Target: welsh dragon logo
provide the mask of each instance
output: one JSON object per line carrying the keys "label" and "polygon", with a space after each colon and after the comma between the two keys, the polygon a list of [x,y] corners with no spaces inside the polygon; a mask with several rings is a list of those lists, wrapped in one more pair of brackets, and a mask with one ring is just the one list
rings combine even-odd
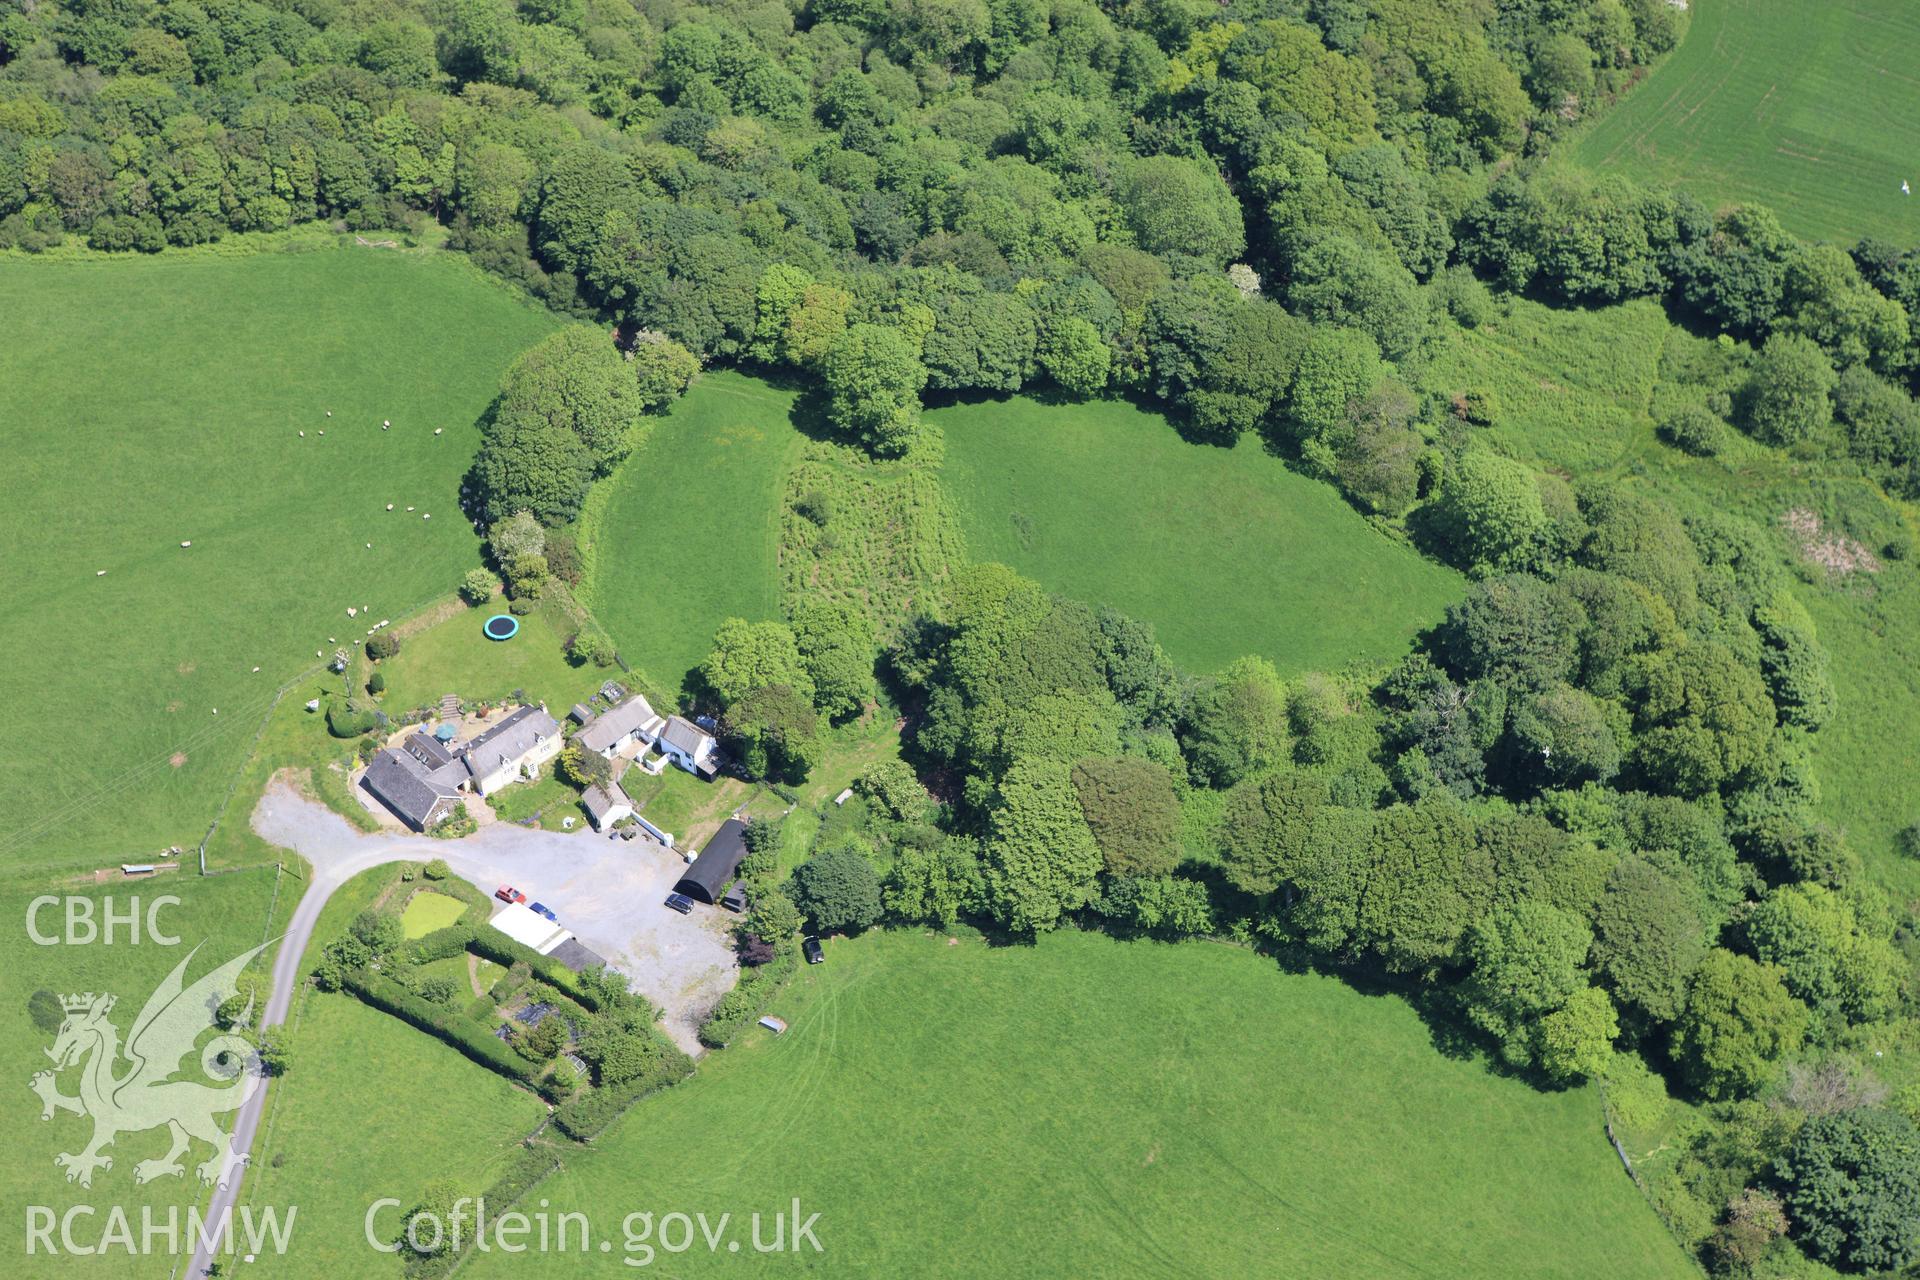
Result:
{"label": "welsh dragon logo", "polygon": [[[212,1146],[212,1155],[195,1168],[202,1183],[225,1185],[244,1157],[233,1153],[231,1139],[214,1117],[238,1109],[260,1088],[265,1075],[256,1049],[237,1031],[249,1025],[253,1011],[252,1000],[228,1030],[199,1048],[199,1067],[206,1077],[225,1084],[173,1078],[204,1032],[217,1027],[216,1010],[236,992],[239,972],[265,947],[263,943],[183,988],[182,976],[198,947],[177,965],[146,1002],[122,1045],[117,1027],[109,1019],[116,997],[92,992],[62,998],[65,1017],[47,1054],[55,1068],[35,1073],[29,1086],[43,1101],[42,1121],[63,1110],[94,1119],[93,1137],[82,1151],[54,1156],[69,1181],[90,1188],[95,1169],[112,1169],[113,1159],[101,1152],[120,1135],[166,1126],[172,1145],[163,1157],[141,1161],[133,1167],[136,1183],[183,1174],[181,1160],[195,1140]],[[76,1065],[80,1070],[77,1097],[59,1093],[58,1074]]]}

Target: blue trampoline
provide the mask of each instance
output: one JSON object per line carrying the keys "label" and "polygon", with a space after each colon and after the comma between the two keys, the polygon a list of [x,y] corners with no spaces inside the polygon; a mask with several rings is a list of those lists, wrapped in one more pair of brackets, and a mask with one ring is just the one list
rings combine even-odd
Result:
{"label": "blue trampoline", "polygon": [[483,632],[489,640],[504,641],[513,638],[517,633],[519,626],[518,620],[510,615],[493,615],[486,620],[483,627]]}

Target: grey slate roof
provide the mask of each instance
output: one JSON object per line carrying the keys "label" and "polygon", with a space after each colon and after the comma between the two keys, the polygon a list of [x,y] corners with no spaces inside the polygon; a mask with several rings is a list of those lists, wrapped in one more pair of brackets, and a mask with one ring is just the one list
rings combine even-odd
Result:
{"label": "grey slate roof", "polygon": [[423,729],[406,737],[402,743],[402,749],[432,770],[446,764],[454,759],[454,753],[448,746]]}
{"label": "grey slate roof", "polygon": [[543,739],[558,734],[560,726],[542,706],[522,706],[465,744],[461,751],[470,774],[476,778],[489,774],[503,766],[521,758]]}
{"label": "grey slate roof", "polygon": [[603,713],[582,729],[575,739],[576,744],[600,754],[610,749],[639,728],[656,718],[654,711],[644,696],[636,695]]}
{"label": "grey slate roof", "polygon": [[625,805],[631,810],[631,801],[617,783],[611,783],[604,787],[596,785],[587,788],[581,800],[593,818],[596,825],[604,821],[611,809],[617,805]]}
{"label": "grey slate roof", "polygon": [[564,965],[571,970],[578,972],[605,964],[605,959],[583,945],[575,938],[568,938],[548,953],[548,958]]}
{"label": "grey slate roof", "polygon": [[441,801],[457,798],[457,790],[429,772],[424,764],[409,754],[391,749],[384,749],[375,755],[362,779],[363,786],[416,829],[424,829],[432,817],[435,806]]}
{"label": "grey slate roof", "polygon": [[682,717],[676,715],[669,718],[666,727],[661,735],[661,740],[692,756],[696,754],[703,740],[711,740],[710,735]]}
{"label": "grey slate roof", "polygon": [[576,703],[571,708],[569,714],[577,723],[583,726],[590,722],[594,717],[594,712],[584,704]]}

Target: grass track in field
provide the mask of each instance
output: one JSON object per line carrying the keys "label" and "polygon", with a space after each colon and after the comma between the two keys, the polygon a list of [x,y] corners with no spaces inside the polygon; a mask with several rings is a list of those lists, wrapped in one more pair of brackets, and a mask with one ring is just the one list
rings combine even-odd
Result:
{"label": "grass track in field", "polygon": [[32,743],[0,773],[0,864],[118,861],[201,838],[275,688],[311,663],[330,635],[350,645],[369,624],[346,618],[350,603],[393,618],[448,590],[478,558],[478,540],[460,515],[457,488],[478,444],[474,423],[495,393],[503,367],[555,323],[458,259],[337,250],[302,254],[0,263],[0,435],[9,463],[8,500],[0,504],[5,610],[0,613],[0,704]]}
{"label": "grass track in field", "polygon": [[1920,7],[1907,0],[1863,0],[1831,5],[1802,0],[1698,0],[1682,44],[1618,104],[1612,107],[1570,148],[1574,163],[1683,187],[1710,204],[1748,201],[1772,207],[1791,231],[1846,243],[1869,234],[1907,245],[1920,242],[1920,198],[1901,195],[1901,181],[1920,182],[1916,121],[1920,121]]}
{"label": "grass track in field", "polygon": [[[1421,1021],[1399,998],[1369,998],[1330,978],[1286,974],[1253,953],[1201,943],[1171,946],[1068,933],[1004,949],[908,932],[829,942],[827,964],[807,968],[773,1008],[792,1025],[778,1040],[760,1032],[706,1062],[693,1080],[641,1105],[536,1191],[555,1211],[584,1210],[620,1250],[619,1221],[629,1211],[731,1213],[744,1242],[748,1215],[802,1202],[826,1251],[776,1265],[813,1274],[945,1276],[1371,1276],[1684,1277],[1697,1275],[1607,1149],[1593,1092],[1543,1093],[1436,1053]],[[659,1255],[654,1265],[679,1277],[764,1274],[776,1261],[742,1250]],[[493,1256],[468,1262],[476,1280],[578,1275],[579,1256]]]}
{"label": "grass track in field", "polygon": [[1373,530],[1331,487],[1290,471],[1250,439],[1229,450],[1187,443],[1163,418],[1118,401],[1055,405],[1017,398],[944,408],[929,415],[945,429],[945,477],[972,560],[1005,562],[1061,594],[1119,609],[1152,624],[1172,659],[1191,670],[1210,671],[1243,654],[1262,653],[1286,671],[1330,669],[1355,660],[1392,660],[1464,590],[1459,577]]}

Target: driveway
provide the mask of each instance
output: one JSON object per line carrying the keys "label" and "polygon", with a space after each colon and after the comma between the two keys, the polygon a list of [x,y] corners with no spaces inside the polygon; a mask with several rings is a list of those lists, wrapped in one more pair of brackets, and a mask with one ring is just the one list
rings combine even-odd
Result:
{"label": "driveway", "polygon": [[697,907],[692,916],[680,916],[662,905],[686,865],[678,854],[648,840],[612,840],[588,831],[550,832],[497,821],[462,839],[446,840],[409,833],[365,833],[284,783],[275,782],[254,811],[252,826],[268,842],[297,851],[313,865],[316,879],[307,897],[324,882],[336,886],[362,870],[391,861],[444,859],[454,872],[490,894],[497,885],[510,884],[553,910],[559,922],[664,1010],[663,1027],[685,1051],[698,1053],[697,1027],[707,1011],[733,984],[737,966],[725,932],[734,917],[712,908]]}
{"label": "driveway", "polygon": [[[300,979],[304,954],[325,902],[353,875],[388,862],[444,859],[453,871],[490,894],[497,884],[510,883],[551,908],[564,926],[663,1009],[662,1027],[687,1053],[701,1053],[695,1032],[706,1011],[732,986],[737,966],[725,932],[732,917],[714,907],[697,906],[684,918],[662,904],[685,864],[672,850],[646,840],[622,841],[585,833],[553,833],[500,821],[460,840],[441,840],[414,834],[364,833],[277,777],[255,809],[251,826],[270,843],[299,852],[314,870],[279,945],[260,1026],[283,1024]],[[236,1116],[231,1150],[244,1161],[249,1158],[271,1084],[270,1079],[248,1099]],[[205,1221],[216,1222],[237,1203],[245,1172],[244,1163],[213,1194]],[[186,1276],[203,1277],[213,1255],[197,1239]]]}

